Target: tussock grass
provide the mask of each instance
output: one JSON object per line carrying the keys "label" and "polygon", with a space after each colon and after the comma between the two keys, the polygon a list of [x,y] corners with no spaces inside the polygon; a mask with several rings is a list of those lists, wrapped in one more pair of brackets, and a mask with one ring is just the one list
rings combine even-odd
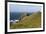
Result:
{"label": "tussock grass", "polygon": [[22,20],[17,23],[11,25],[10,28],[13,29],[25,28],[40,28],[41,26],[41,13],[35,13],[37,14],[33,14],[29,16],[25,16]]}

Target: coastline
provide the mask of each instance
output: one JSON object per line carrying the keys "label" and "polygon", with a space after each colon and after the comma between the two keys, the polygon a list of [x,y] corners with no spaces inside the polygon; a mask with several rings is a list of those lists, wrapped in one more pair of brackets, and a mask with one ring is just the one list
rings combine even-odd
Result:
{"label": "coastline", "polygon": [[10,23],[14,23],[13,24],[19,21],[20,20],[10,20]]}

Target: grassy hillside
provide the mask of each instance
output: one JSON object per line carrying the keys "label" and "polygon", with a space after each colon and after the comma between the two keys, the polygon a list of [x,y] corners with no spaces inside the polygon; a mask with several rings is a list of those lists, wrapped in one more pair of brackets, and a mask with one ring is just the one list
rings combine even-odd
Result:
{"label": "grassy hillside", "polygon": [[11,25],[10,28],[14,29],[18,28],[16,29],[21,28],[39,28],[41,24],[41,13],[35,13],[29,16],[25,16],[22,20],[17,23]]}

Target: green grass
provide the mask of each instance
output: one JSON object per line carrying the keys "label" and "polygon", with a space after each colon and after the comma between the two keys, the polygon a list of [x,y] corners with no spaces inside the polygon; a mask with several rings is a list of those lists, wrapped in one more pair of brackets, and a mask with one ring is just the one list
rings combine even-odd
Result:
{"label": "green grass", "polygon": [[41,13],[35,13],[30,16],[26,16],[19,22],[11,25],[10,28],[13,29],[17,29],[21,28],[19,29],[24,28],[40,28],[41,26]]}

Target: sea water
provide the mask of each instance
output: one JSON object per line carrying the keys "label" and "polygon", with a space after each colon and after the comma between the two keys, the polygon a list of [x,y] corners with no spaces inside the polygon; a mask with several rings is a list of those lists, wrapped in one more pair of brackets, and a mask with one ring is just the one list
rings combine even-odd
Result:
{"label": "sea water", "polygon": [[18,20],[21,16],[23,14],[15,12],[10,12],[10,20]]}
{"label": "sea water", "polygon": [[[19,20],[19,18],[25,13],[15,12],[10,12],[10,21],[14,21],[13,22],[17,20]],[[31,15],[33,13],[28,13]]]}

